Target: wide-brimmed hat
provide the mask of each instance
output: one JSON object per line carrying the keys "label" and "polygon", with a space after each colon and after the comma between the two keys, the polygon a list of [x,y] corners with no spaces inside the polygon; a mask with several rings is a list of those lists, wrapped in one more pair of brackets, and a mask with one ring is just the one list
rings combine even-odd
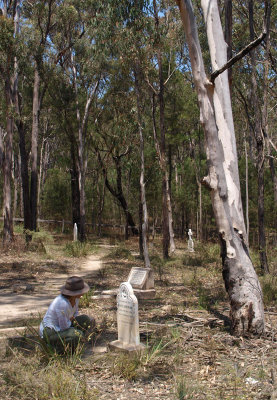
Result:
{"label": "wide-brimmed hat", "polygon": [[66,283],[61,289],[61,294],[72,296],[83,294],[89,291],[90,288],[89,288],[88,284],[84,282],[84,281],[81,277],[75,276],[71,276],[73,277],[69,277],[66,281]]}

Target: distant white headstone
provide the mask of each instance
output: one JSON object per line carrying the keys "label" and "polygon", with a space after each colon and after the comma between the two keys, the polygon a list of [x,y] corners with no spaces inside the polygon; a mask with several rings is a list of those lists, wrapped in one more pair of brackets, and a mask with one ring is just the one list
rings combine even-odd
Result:
{"label": "distant white headstone", "polygon": [[74,223],[73,234],[73,241],[77,241],[78,239],[78,230],[77,225],[78,224]]}
{"label": "distant white headstone", "polygon": [[193,234],[191,229],[189,229],[188,232],[189,239],[188,240],[188,251],[190,252],[194,252],[194,243],[192,238],[192,234]]}
{"label": "distant white headstone", "polygon": [[118,336],[118,340],[114,341],[109,344],[110,348],[114,349],[118,349],[128,351],[135,351],[143,349],[145,346],[140,343],[139,330],[138,307],[138,302],[136,296],[134,295],[132,287],[129,282],[123,282],[120,286],[118,295],[117,296],[117,318]]}

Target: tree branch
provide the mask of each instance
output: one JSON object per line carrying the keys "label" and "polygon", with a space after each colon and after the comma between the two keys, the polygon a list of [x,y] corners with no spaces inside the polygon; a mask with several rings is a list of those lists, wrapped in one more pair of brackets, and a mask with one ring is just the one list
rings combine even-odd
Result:
{"label": "tree branch", "polygon": [[266,32],[262,32],[259,37],[250,43],[243,49],[233,57],[223,66],[219,69],[213,72],[211,75],[210,79],[211,83],[214,83],[214,80],[222,73],[227,69],[231,67],[238,61],[251,51],[251,50],[259,45],[265,38],[267,34]]}
{"label": "tree branch", "polygon": [[277,148],[276,147],[272,141],[273,140],[269,139],[269,142],[275,151],[277,152]]}
{"label": "tree branch", "polygon": [[261,43],[266,37],[269,33],[270,25],[270,20],[271,6],[270,2],[265,2],[265,12],[263,24],[263,31],[259,36],[258,38],[254,40],[250,43],[243,49],[233,57],[223,66],[219,69],[213,72],[210,79],[211,83],[213,83],[217,76],[218,76],[233,65]]}

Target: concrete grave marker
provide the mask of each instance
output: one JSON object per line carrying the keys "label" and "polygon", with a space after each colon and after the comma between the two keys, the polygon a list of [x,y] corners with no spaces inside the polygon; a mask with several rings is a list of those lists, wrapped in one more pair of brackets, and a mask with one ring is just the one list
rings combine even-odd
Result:
{"label": "concrete grave marker", "polygon": [[138,303],[137,299],[129,282],[123,282],[120,286],[118,295],[117,296],[117,318],[118,336],[118,340],[109,343],[109,347],[112,349],[126,351],[128,352],[141,350],[146,347],[140,343],[139,330],[138,307]]}
{"label": "concrete grave marker", "polygon": [[190,252],[194,252],[194,243],[192,239],[192,234],[193,234],[191,229],[189,229],[188,234],[189,237],[188,242],[188,251]]}

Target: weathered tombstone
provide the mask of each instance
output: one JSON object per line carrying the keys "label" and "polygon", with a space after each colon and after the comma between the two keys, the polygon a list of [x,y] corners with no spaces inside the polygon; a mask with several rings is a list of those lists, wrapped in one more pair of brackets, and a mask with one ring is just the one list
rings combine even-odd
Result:
{"label": "weathered tombstone", "polygon": [[129,282],[123,282],[120,286],[118,295],[117,296],[117,318],[118,338],[119,339],[109,343],[109,348],[116,350],[120,350],[128,352],[143,350],[146,347],[140,343],[139,329],[138,308],[138,303],[137,299]]}
{"label": "weathered tombstone", "polygon": [[188,234],[189,237],[188,242],[188,251],[190,252],[194,252],[194,243],[192,239],[192,234],[193,234],[191,229],[189,229]]}
{"label": "weathered tombstone", "polygon": [[73,241],[77,241],[78,239],[78,230],[77,225],[78,224],[74,223],[73,234]]}
{"label": "weathered tombstone", "polygon": [[149,268],[133,267],[130,272],[128,277],[128,281],[131,285],[134,290],[135,295],[139,298],[149,299],[150,298],[154,298],[156,293],[155,289],[154,288],[154,275],[153,270]]}

